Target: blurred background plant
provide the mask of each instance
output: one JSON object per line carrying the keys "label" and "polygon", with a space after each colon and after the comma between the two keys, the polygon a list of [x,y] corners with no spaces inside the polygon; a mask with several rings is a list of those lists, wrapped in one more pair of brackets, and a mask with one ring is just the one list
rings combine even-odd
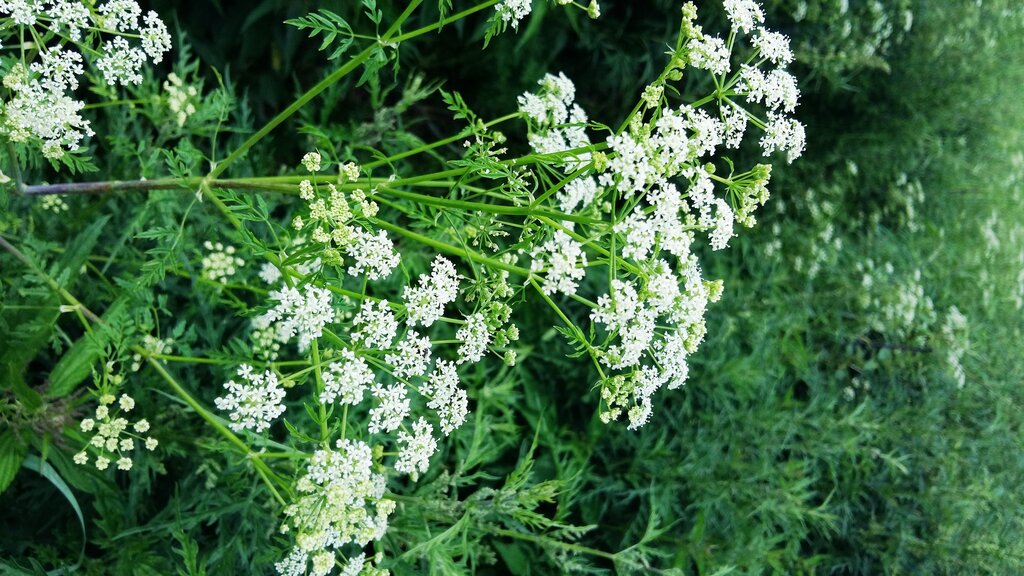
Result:
{"label": "blurred background plant", "polygon": [[[1014,574],[1024,571],[1024,453],[1021,449],[1024,305],[1024,105],[1012,92],[1024,83],[1024,9],[1015,1],[865,2],[776,0],[765,3],[767,17],[793,38],[808,145],[802,162],[773,170],[773,199],[759,216],[759,225],[706,264],[709,276],[725,279],[726,295],[708,314],[709,339],[691,359],[690,378],[638,432],[603,425],[597,416],[597,392],[576,393],[596,377],[585,364],[568,360],[563,338],[527,306],[515,319],[522,332],[544,335],[521,350],[516,367],[480,367],[472,416],[391,519],[399,573],[530,573],[593,572],[709,574]],[[78,322],[38,275],[6,253],[0,254],[1,368],[0,428],[0,571],[35,574],[70,564],[89,574],[267,574],[280,555],[273,535],[281,522],[262,481],[182,404],[173,401],[153,371],[131,378],[137,412],[162,431],[159,457],[140,452],[129,476],[111,476],[71,463],[87,438],[78,428],[87,398],[64,385],[77,374],[101,383],[116,376],[75,361]],[[303,153],[323,143],[366,142],[390,154],[458,131],[443,100],[426,96],[437,81],[455,90],[484,118],[501,115],[547,71],[561,70],[576,80],[577,100],[594,118],[624,118],[640,89],[661,72],[666,45],[674,40],[678,3],[652,1],[603,3],[599,21],[539,1],[517,32],[499,35],[480,53],[485,18],[460,21],[402,52],[402,78],[382,74],[355,91],[356,77],[329,88],[320,106],[302,110],[274,140],[239,161],[240,170],[267,174],[291,168]],[[210,149],[229,150],[329,70],[316,41],[281,21],[306,15],[314,6],[274,0],[258,2],[150,3],[174,33],[175,52],[125,91],[129,105],[93,110],[90,179],[203,175]],[[180,191],[152,191],[147,196],[49,197],[0,196],[0,234],[43,262],[58,286],[90,302],[114,301],[104,314],[106,353],[130,359],[128,326],[159,334],[166,349],[187,356],[198,341],[248,347],[231,339],[243,319],[222,322],[214,307],[232,302],[234,286],[204,275],[202,242],[224,239],[188,235],[220,229],[216,213],[196,209]],[[223,374],[214,367],[183,372],[183,385],[216,397]],[[718,10],[701,10],[705,29],[721,33],[729,26]],[[139,267],[128,282],[105,274],[120,262]],[[362,9],[344,1],[321,6],[353,19]],[[413,25],[437,21],[437,5],[429,3]],[[36,164],[42,180],[72,178]]]}

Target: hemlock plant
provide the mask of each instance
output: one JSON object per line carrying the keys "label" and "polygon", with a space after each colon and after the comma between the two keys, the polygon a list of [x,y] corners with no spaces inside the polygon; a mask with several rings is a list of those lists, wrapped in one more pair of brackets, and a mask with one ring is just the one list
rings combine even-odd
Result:
{"label": "hemlock plant", "polygon": [[[11,380],[3,422],[26,422],[49,409],[55,464],[29,459],[21,433],[2,432],[1,488],[24,461],[65,489],[63,476],[141,486],[185,453],[199,462],[212,498],[244,498],[262,517],[243,530],[259,537],[258,565],[284,576],[404,573],[425,554],[439,573],[493,564],[496,552],[477,543],[486,537],[541,544],[558,571],[590,570],[578,557],[590,556],[627,572],[652,569],[648,545],[670,532],[655,517],[623,552],[606,552],[578,543],[594,526],[571,522],[564,510],[545,510],[589,464],[542,463],[560,473],[558,481],[533,481],[539,427],[531,443],[500,398],[520,399],[513,374],[554,337],[564,340],[574,372],[591,375],[559,393],[592,401],[593,423],[640,435],[664,402],[700,370],[701,343],[718,337],[707,310],[730,292],[712,271],[743,228],[753,228],[767,203],[775,159],[788,167],[805,153],[807,139],[799,111],[798,55],[755,0],[677,6],[678,31],[664,47],[663,68],[632,93],[634,105],[621,120],[591,118],[569,73],[546,72],[499,117],[484,117],[457,91],[412,74],[398,90],[403,51],[427,34],[446,34],[486,17],[478,32],[485,46],[504,32],[525,35],[540,1],[490,0],[462,8],[441,0],[426,25],[412,27],[426,8],[414,0],[393,11],[364,0],[357,20],[323,8],[286,23],[318,42],[333,71],[262,125],[254,125],[226,70],[203,82],[186,45],[171,74],[146,67],[175,56],[162,16],[132,1],[0,0],[3,88],[0,133],[6,148],[5,176],[13,194],[39,200],[41,211],[56,219],[87,206],[78,196],[98,194],[118,204],[88,206],[91,223],[67,245],[0,237],[0,246],[28,273],[29,293],[71,322],[52,343],[59,358],[42,387],[25,381],[23,369],[47,340],[38,338],[22,364],[9,352]],[[326,113],[341,90],[366,89],[375,115],[361,127],[366,140],[339,141]],[[408,132],[385,145],[385,135],[422,101],[441,105],[460,129],[425,140]],[[968,320],[953,306],[941,326],[958,384],[964,387]],[[927,298],[911,285],[891,302],[873,301],[862,306],[897,323]],[[87,180],[108,159],[89,155],[94,140],[115,162],[139,162],[141,172]],[[142,110],[138,118],[105,120],[125,133],[104,134],[89,113],[123,106]],[[178,527],[183,573],[204,573],[201,549]],[[272,165],[274,138],[303,142],[290,167]],[[556,0],[544,9],[564,7],[601,25],[601,5]],[[494,475],[493,455],[522,443],[519,461]],[[44,183],[45,164],[75,176],[76,182]],[[130,210],[122,231],[103,230],[120,209]],[[867,283],[884,278],[870,261],[858,267]],[[108,255],[92,254],[101,236],[115,242]],[[771,257],[782,245],[770,237],[757,249]],[[522,565],[511,548],[495,547],[509,565]],[[801,1],[798,20],[822,15]],[[153,129],[153,147],[131,141]],[[858,382],[842,392],[850,399],[863,392]]]}

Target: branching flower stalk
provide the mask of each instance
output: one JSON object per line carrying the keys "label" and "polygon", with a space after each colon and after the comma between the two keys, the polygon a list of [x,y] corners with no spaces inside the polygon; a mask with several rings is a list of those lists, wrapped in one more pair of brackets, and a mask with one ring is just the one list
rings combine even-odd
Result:
{"label": "branching flower stalk", "polygon": [[[232,226],[228,244],[211,238],[201,259],[204,278],[226,291],[243,269],[259,270],[255,305],[236,297],[231,301],[249,318],[254,357],[224,370],[224,389],[214,403],[224,418],[206,409],[177,382],[163,361],[221,366],[225,364],[134,346],[177,396],[250,461],[284,511],[280,529],[293,545],[276,567],[281,575],[380,574],[389,561],[379,552],[398,498],[389,479],[426,475],[440,442],[463,425],[470,411],[470,393],[462,378],[473,365],[495,358],[510,366],[517,363],[519,329],[514,321],[516,306],[527,298],[543,300],[576,358],[586,355],[594,368],[603,422],[625,419],[632,430],[650,420],[656,392],[686,384],[688,360],[705,338],[705,310],[723,294],[722,282],[705,279],[700,263],[703,239],[713,252],[727,247],[737,225],[754,226],[756,210],[767,201],[771,165],[757,164],[741,171],[725,153],[740,146],[752,125],[764,157],[782,151],[791,162],[804,150],[803,126],[793,117],[800,96],[795,79],[784,69],[793,59],[786,37],[764,27],[762,9],[754,0],[726,0],[725,7],[731,28],[726,39],[703,33],[693,3],[683,5],[679,32],[663,72],[639,95],[636,105],[616,129],[591,119],[576,101],[576,86],[563,74],[548,74],[518,100],[518,111],[487,122],[456,93],[440,92],[454,118],[467,126],[456,134],[372,162],[310,149],[290,175],[224,177],[249,150],[335,83],[361,68],[375,74],[405,42],[492,7],[487,38],[519,25],[532,3],[489,0],[408,33],[400,30],[421,2],[413,0],[381,34],[382,13],[367,11],[378,33],[357,35],[340,16],[324,10],[291,23],[325,37],[322,50],[336,43],[332,58],[359,44],[364,47],[241,143],[202,177],[21,186],[24,195],[99,194],[178,189],[199,194]],[[427,173],[407,173],[406,159],[448,151],[459,142],[463,150]],[[250,446],[271,445],[283,419],[292,451],[277,459],[251,451]],[[524,129],[530,153],[512,154],[500,127],[516,119]],[[283,222],[258,209],[241,190],[270,195],[290,214]],[[687,75],[703,76],[714,89],[697,97],[679,92]],[[78,144],[70,138],[43,144],[45,152]],[[558,1],[597,17],[599,7]],[[564,551],[595,553],[583,546],[564,544]],[[76,310],[84,310],[70,295],[62,294]]]}

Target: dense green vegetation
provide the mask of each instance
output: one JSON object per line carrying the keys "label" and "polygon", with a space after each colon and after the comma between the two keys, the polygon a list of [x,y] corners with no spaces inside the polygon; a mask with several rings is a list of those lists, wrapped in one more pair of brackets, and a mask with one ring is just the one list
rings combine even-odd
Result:
{"label": "dense green vegetation", "polygon": [[[719,252],[694,244],[706,277],[724,280],[724,295],[708,309],[706,341],[690,357],[686,386],[658,392],[651,420],[638,430],[600,421],[600,381],[594,365],[563,330],[541,290],[516,291],[511,319],[523,337],[461,372],[471,408],[466,424],[440,439],[428,473],[388,480],[396,504],[387,534],[366,549],[394,574],[668,573],[673,574],[1018,574],[1024,572],[1024,353],[1024,98],[1024,9],[1015,0],[884,1],[766,0],[766,22],[791,37],[802,98],[795,115],[807,126],[807,151],[792,165],[775,156],[767,205]],[[244,259],[298,213],[298,196],[227,189],[195,201],[200,178],[299,95],[339,66],[306,31],[284,23],[321,7],[280,0],[152,4],[174,31],[175,49],[136,86],[105,89],[93,99],[136,102],[90,109],[94,132],[81,159],[56,167],[24,147],[5,147],[1,168],[8,181],[0,202],[0,574],[270,574],[293,545],[280,529],[286,508],[269,477],[299,478],[293,432],[280,423],[248,445],[283,458],[244,456],[189,401],[211,410],[240,358],[257,358],[249,320],[266,296],[254,261],[226,284],[204,277],[204,241],[235,245]],[[529,18],[481,48],[490,12],[475,14],[402,44],[399,63],[336,82],[232,165],[232,178],[298,174],[296,160],[313,148],[340,162],[393,156],[466,129],[452,92],[485,122],[508,114],[545,73],[566,72],[589,116],[616,127],[661,72],[678,32],[680,2],[602,2],[600,19],[538,0]],[[137,451],[131,471],[98,470],[72,462],[90,439],[79,424],[95,410],[98,392],[123,387],[138,403],[131,417],[149,420],[160,448]],[[29,184],[140,179],[186,181],[189,190],[111,191],[91,195],[35,196],[18,193],[17,178]],[[466,133],[448,145],[396,163],[406,175],[441,170],[462,153]],[[376,294],[392,294],[429,267],[434,253],[403,244],[401,269]],[[198,89],[194,114],[181,125],[168,105],[164,83],[171,72]],[[402,214],[415,230],[491,229],[484,219],[454,223],[439,210],[421,216]],[[318,423],[315,404],[304,406],[299,394],[319,370],[288,382],[289,420]],[[173,339],[173,356],[208,359],[193,363],[146,358],[145,333]],[[729,34],[721,1],[697,3],[705,30]],[[529,153],[525,123],[500,125],[514,154]],[[444,1],[419,7],[403,31],[437,23]],[[365,28],[364,7],[337,1],[322,6]],[[747,170],[761,155],[751,140],[730,157]],[[679,89],[696,100],[710,84],[687,72]],[[382,1],[381,35],[407,5]],[[565,305],[566,320],[587,327],[588,310]],[[360,309],[346,300],[348,319]]]}

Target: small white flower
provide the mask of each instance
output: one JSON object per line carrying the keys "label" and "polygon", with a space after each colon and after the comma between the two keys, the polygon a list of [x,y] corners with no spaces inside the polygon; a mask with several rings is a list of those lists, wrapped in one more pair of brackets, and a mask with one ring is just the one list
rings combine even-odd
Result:
{"label": "small white flower", "polygon": [[258,319],[261,326],[276,325],[277,334],[281,337],[287,339],[297,335],[299,339],[298,346],[300,351],[307,350],[313,340],[320,337],[325,326],[333,321],[335,314],[332,303],[332,296],[329,290],[308,284],[304,286],[302,291],[295,287],[287,287],[269,293],[269,298],[276,301],[275,306]]}
{"label": "small white flower", "polygon": [[707,70],[718,76],[728,73],[730,69],[730,51],[724,41],[720,37],[702,36],[690,40],[688,44],[690,63],[697,68]]}
{"label": "small white flower", "polygon": [[341,175],[345,177],[349,181],[353,181],[359,179],[360,174],[361,170],[359,166],[351,162],[349,162],[340,166]]}
{"label": "small white flower", "polygon": [[532,10],[532,0],[501,0],[495,7],[499,15],[504,22],[511,25],[513,29],[517,29],[520,21],[530,14]]}
{"label": "small white flower", "polygon": [[237,270],[245,265],[245,260],[235,255],[236,249],[232,246],[226,246],[219,242],[213,243],[205,240],[204,247],[208,252],[202,259],[202,273],[205,278],[225,285],[230,278],[236,274]]}
{"label": "small white flower", "polygon": [[277,284],[283,276],[281,271],[273,264],[269,262],[265,262],[261,266],[260,272],[258,274],[261,279],[267,284],[273,286]]}
{"label": "small white flower", "polygon": [[126,411],[130,411],[134,408],[135,404],[135,400],[126,394],[122,394],[119,400],[119,405],[122,410]]}
{"label": "small white flower", "polygon": [[104,45],[104,54],[96,64],[97,68],[102,72],[108,85],[116,85],[141,84],[142,80],[141,68],[146,60],[146,54],[143,50],[131,47],[124,37],[118,36]]}
{"label": "small white flower", "polygon": [[104,16],[103,25],[108,29],[120,32],[131,32],[138,29],[138,19],[141,14],[141,9],[136,0],[109,0],[98,8],[99,13]]}
{"label": "small white flower", "polygon": [[533,261],[531,265],[531,272],[544,272],[542,288],[545,294],[553,294],[559,292],[568,295],[576,294],[578,284],[584,277],[586,273],[587,259],[582,245],[562,230],[557,230],[553,237],[533,251]]}
{"label": "small white flower", "polygon": [[166,26],[155,11],[148,11],[144,18],[144,27],[139,31],[142,38],[143,51],[151,58],[153,63],[157,64],[161,62],[164,54],[171,49],[172,41]]}
{"label": "small white flower", "polygon": [[303,200],[310,201],[314,200],[315,196],[315,190],[313,185],[310,180],[306,179],[301,181],[299,185],[300,196]]}
{"label": "small white flower", "polygon": [[352,243],[346,247],[347,254],[352,257],[355,263],[347,269],[348,275],[357,276],[365,273],[369,280],[379,280],[390,275],[399,262],[399,254],[394,250],[394,245],[383,230],[374,235],[361,229],[357,229]]}
{"label": "small white flower", "polygon": [[788,37],[781,33],[775,32],[761,27],[752,38],[751,43],[760,50],[762,56],[774,64],[782,66],[790,64],[793,60],[793,55]]}
{"label": "small white flower", "polygon": [[748,33],[757,25],[764,22],[764,14],[759,3],[755,0],[724,0],[724,6],[733,28],[737,31]]}

